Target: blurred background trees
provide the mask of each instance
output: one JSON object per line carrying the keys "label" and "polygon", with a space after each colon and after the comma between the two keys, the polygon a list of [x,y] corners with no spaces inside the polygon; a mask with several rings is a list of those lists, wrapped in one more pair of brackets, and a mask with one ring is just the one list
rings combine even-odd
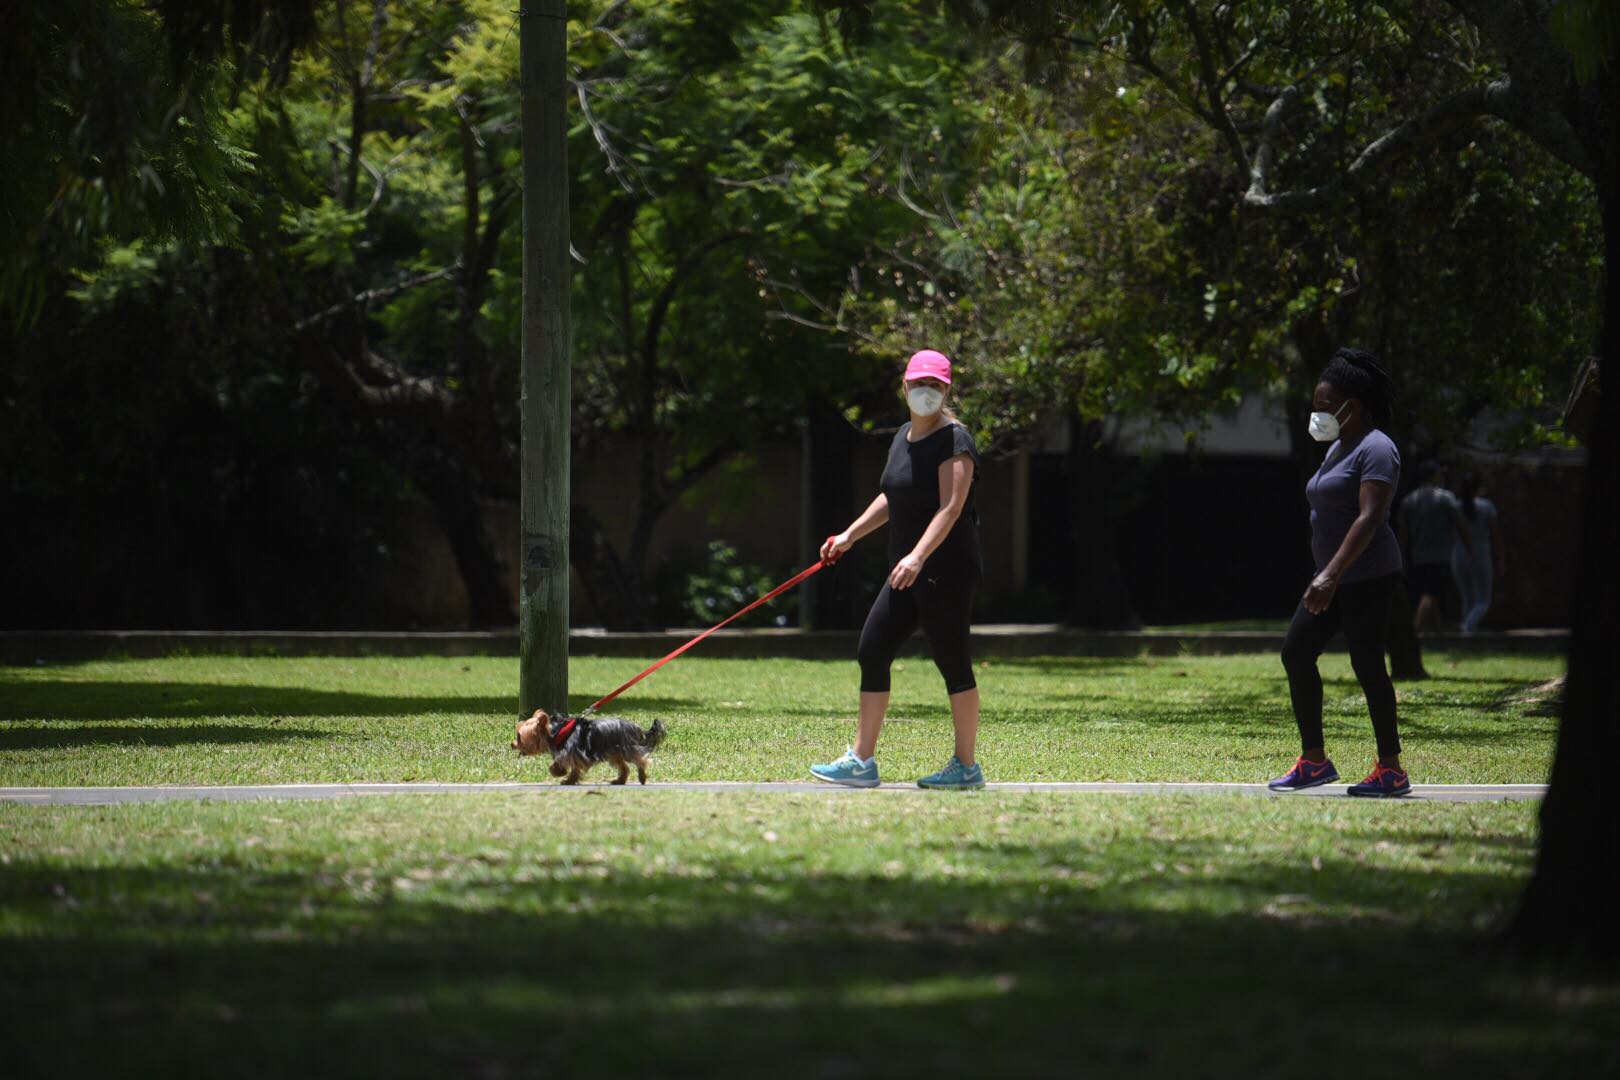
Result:
{"label": "blurred background trees", "polygon": [[[768,515],[799,514],[810,536],[835,530],[867,495],[850,484],[852,454],[896,423],[895,365],[923,343],[962,361],[962,415],[994,459],[1061,434],[1063,471],[1043,497],[1075,573],[1065,618],[1092,626],[1135,620],[1112,526],[1140,500],[1145,472],[1119,457],[1119,421],[1161,422],[1196,445],[1213,417],[1256,398],[1278,407],[1306,469],[1302,403],[1334,344],[1354,340],[1389,358],[1403,389],[1396,429],[1411,462],[1469,442],[1499,447],[1566,443],[1557,410],[1597,334],[1602,245],[1593,181],[1508,122],[1449,123],[1302,213],[1255,205],[1253,166],[1268,145],[1268,196],[1348,173],[1371,140],[1418,108],[1496,76],[1504,49],[1450,5],[986,5],[967,18],[930,5],[592,3],[570,6],[576,501],[572,558],[595,622],[622,629],[682,618],[686,571],[654,558],[658,528],[700,491]],[[392,522],[421,510],[449,547],[472,625],[510,625],[516,608],[498,505],[515,494],[518,259],[517,50],[511,8],[486,1],[22,2],[4,12],[7,184],[0,406],[7,557],[6,618],[25,625],[394,626],[404,618]],[[803,506],[759,481],[759,455],[786,443],[804,458]],[[855,605],[818,585],[805,604],[823,626],[848,619]],[[592,490],[595,465],[618,461],[611,490]]]}

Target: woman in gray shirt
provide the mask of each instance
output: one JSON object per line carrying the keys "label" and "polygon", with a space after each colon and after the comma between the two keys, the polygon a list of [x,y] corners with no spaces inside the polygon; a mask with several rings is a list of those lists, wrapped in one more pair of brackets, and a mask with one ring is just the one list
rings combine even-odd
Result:
{"label": "woman in gray shirt", "polygon": [[1395,693],[1384,662],[1389,609],[1402,566],[1399,544],[1389,524],[1390,503],[1400,480],[1400,455],[1394,443],[1380,428],[1387,420],[1392,395],[1389,374],[1369,352],[1341,347],[1325,369],[1315,392],[1310,431],[1314,439],[1331,443],[1323,463],[1307,484],[1315,573],[1296,610],[1281,653],[1303,750],[1291,770],[1268,785],[1279,792],[1297,790],[1337,781],[1339,774],[1325,752],[1322,720],[1323,688],[1316,661],[1329,639],[1343,629],[1356,676],[1366,698],[1377,741],[1377,758],[1371,775],[1348,789],[1351,795],[1383,797],[1409,794],[1412,785],[1401,767]]}

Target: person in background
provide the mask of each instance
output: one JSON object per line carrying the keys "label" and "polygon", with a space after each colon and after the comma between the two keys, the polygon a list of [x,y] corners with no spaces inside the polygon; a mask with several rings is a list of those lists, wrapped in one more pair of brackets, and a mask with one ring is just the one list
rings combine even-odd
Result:
{"label": "person in background", "polygon": [[1439,462],[1429,462],[1419,469],[1420,484],[1401,501],[1399,514],[1401,547],[1406,554],[1410,591],[1418,598],[1413,620],[1415,632],[1438,631],[1447,584],[1451,575],[1451,551],[1454,540],[1468,543],[1461,521],[1460,504],[1456,496],[1444,487],[1444,474]]}
{"label": "person in background", "polygon": [[1460,517],[1464,534],[1453,543],[1450,565],[1462,599],[1461,631],[1466,634],[1474,633],[1491,605],[1493,594],[1493,576],[1506,576],[1505,547],[1502,540],[1497,509],[1491,501],[1482,495],[1477,474],[1464,475],[1459,486]]}

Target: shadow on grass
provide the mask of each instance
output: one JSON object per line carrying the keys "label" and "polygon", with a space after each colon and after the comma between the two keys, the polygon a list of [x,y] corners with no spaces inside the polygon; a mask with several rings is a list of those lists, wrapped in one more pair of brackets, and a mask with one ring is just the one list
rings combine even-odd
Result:
{"label": "shadow on grass", "polygon": [[[421,696],[383,695],[289,687],[200,683],[168,683],[117,681],[7,680],[0,671],[0,720],[110,720],[171,719],[234,716],[303,717],[332,716],[379,716],[402,717],[430,714],[492,714],[504,717],[516,717],[517,695]],[[698,704],[685,698],[645,697],[614,704],[611,711],[629,716],[642,715]],[[570,695],[570,709],[578,711],[596,700],[593,695]]]}
{"label": "shadow on grass", "polygon": [[254,744],[332,738],[331,733],[304,729],[216,724],[188,724],[183,726],[67,728],[37,727],[0,728],[0,751],[45,750],[92,746],[107,747],[174,747],[198,744]]}
{"label": "shadow on grass", "polygon": [[991,657],[988,661],[990,670],[1001,668],[1021,669],[1056,676],[1070,676],[1074,675],[1097,676],[1129,674],[1140,674],[1174,663],[1176,657],[1149,657],[1145,658],[1088,656],[1039,656],[1035,657]]}
{"label": "shadow on grass", "polygon": [[[0,881],[0,902],[50,935],[7,943],[0,1003],[25,1038],[11,1047],[16,1074],[385,1075],[731,1075],[1211,1075],[1271,1075],[1302,1029],[1336,1052],[1312,1063],[1313,1075],[1364,1075],[1353,1051],[1371,1037],[1407,1071],[1429,1076],[1593,1075],[1612,1059],[1613,994],[1564,995],[1503,966],[1456,930],[1425,934],[1377,914],[1444,887],[1466,894],[1468,904],[1501,905],[1518,883],[1470,871],[1379,870],[1334,860],[1315,876],[1267,863],[1246,874],[1196,882],[1171,874],[1109,887],[1045,875],[990,882],[808,873],[713,859],[702,876],[608,866],[595,876],[543,859],[516,873],[496,851],[476,880],[437,886],[431,866],[421,878],[373,876],[363,863],[335,869],[315,860],[270,874],[231,858],[154,868],[69,868],[15,860]],[[961,853],[1057,867],[1075,852],[1036,843]],[[1216,888],[1229,898],[1231,915],[1178,913],[1180,894]],[[1144,844],[1141,862],[1199,860],[1196,844]],[[1362,975],[1393,957],[1416,977],[1385,980],[1371,993]],[[1303,892],[1353,914],[1329,919],[1296,916]]]}
{"label": "shadow on grass", "polygon": [[[1253,681],[1194,693],[1181,692],[1174,696],[1079,690],[998,696],[988,689],[984,698],[987,721],[1000,728],[1047,727],[1083,733],[1090,724],[1125,724],[1150,729],[1204,728],[1223,737],[1274,739],[1280,727],[1292,731],[1293,719],[1285,680],[1267,684]],[[1504,738],[1543,738],[1556,731],[1556,719],[1495,705],[1499,694],[1484,690],[1462,702],[1428,700],[1409,694],[1399,707],[1401,731],[1435,742],[1478,743]],[[1367,717],[1359,685],[1352,679],[1324,679],[1326,715],[1330,722]],[[895,701],[887,718],[898,721],[949,721],[948,704],[942,692],[935,701]],[[773,704],[772,716],[828,720],[838,715],[838,708]],[[1459,724],[1458,710],[1469,710],[1466,724]]]}
{"label": "shadow on grass", "polygon": [[[1427,684],[1462,683],[1508,691],[1536,686],[1552,676],[1532,677],[1493,675],[1485,676],[1449,670],[1449,665],[1434,663],[1429,666],[1427,679],[1411,683],[1414,688],[1420,688]],[[1554,674],[1563,674],[1564,658],[1560,656],[1549,656],[1547,670]],[[1524,656],[1482,654],[1478,656],[1470,656],[1470,660],[1524,660]]]}

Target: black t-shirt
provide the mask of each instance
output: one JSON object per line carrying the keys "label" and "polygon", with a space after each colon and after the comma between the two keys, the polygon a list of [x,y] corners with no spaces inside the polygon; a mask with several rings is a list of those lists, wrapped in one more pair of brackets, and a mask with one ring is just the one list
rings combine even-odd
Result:
{"label": "black t-shirt", "polygon": [[949,422],[914,443],[907,440],[912,424],[903,425],[893,439],[879,486],[888,501],[890,520],[889,550],[891,566],[913,550],[940,507],[939,466],[954,456],[965,453],[972,457],[975,469],[963,510],[950,532],[925,562],[924,577],[982,578],[982,559],[975,494],[979,475],[979,455],[971,434],[959,424]]}

